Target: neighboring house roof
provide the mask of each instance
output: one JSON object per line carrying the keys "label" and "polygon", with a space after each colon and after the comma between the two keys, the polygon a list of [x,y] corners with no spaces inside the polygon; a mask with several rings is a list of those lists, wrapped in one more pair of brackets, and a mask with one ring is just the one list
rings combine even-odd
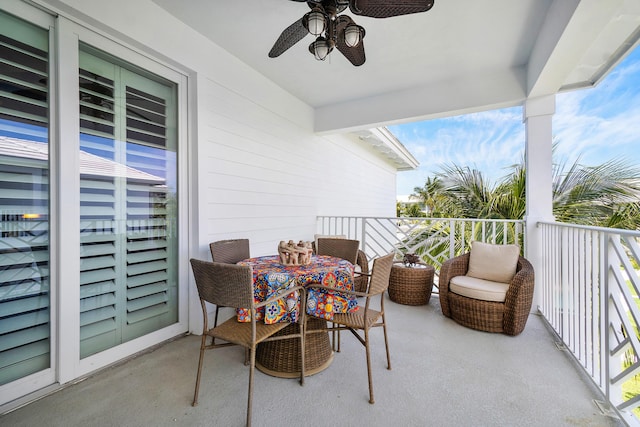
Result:
{"label": "neighboring house roof", "polygon": [[420,203],[421,201],[416,197],[412,195],[397,195],[396,197],[396,201],[400,203],[407,203],[405,204],[412,203]]}
{"label": "neighboring house roof", "polygon": [[[164,179],[128,166],[80,150],[80,175],[91,176],[118,177],[124,177],[151,183],[164,184]],[[5,136],[0,136],[0,156],[16,157],[36,160],[47,161],[49,157],[49,145],[46,143],[31,141],[23,139]]]}

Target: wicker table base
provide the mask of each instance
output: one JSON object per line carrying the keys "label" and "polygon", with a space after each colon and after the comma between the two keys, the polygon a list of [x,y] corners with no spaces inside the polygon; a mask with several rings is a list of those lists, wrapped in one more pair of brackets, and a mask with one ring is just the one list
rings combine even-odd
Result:
{"label": "wicker table base", "polygon": [[[272,376],[284,378],[297,378],[300,374],[300,344],[298,338],[265,342],[258,345],[256,353],[256,368],[262,372]],[[333,355],[328,332],[324,333],[318,333],[306,334],[305,341],[305,376],[313,375],[327,368],[333,360]],[[326,327],[326,321],[318,318],[310,318],[307,323],[308,330],[321,329]],[[291,324],[275,335],[283,335],[291,333],[293,327],[296,331],[299,324]]]}
{"label": "wicker table base", "polygon": [[429,265],[421,264],[411,267],[406,267],[402,264],[397,263],[392,266],[390,274],[388,292],[391,300],[398,303],[408,305],[423,305],[428,303],[431,297],[435,268]]}

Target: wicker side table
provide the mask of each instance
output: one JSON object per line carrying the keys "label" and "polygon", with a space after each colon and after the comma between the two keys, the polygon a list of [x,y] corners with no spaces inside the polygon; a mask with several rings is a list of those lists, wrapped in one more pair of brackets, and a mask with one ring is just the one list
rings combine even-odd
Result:
{"label": "wicker side table", "polygon": [[406,267],[402,262],[393,264],[390,274],[388,292],[391,300],[398,303],[408,305],[423,305],[428,303],[432,293],[434,274],[435,270],[433,266],[422,264],[417,264],[413,267]]}

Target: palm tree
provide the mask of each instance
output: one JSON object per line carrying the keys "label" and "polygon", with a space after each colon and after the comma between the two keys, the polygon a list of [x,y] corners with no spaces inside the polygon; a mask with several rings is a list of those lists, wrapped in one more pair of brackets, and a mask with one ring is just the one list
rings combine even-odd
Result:
{"label": "palm tree", "polygon": [[435,176],[434,178],[428,177],[423,187],[414,187],[414,193],[410,196],[418,200],[425,206],[429,217],[451,217],[455,210],[455,205],[450,205],[450,199],[447,195],[443,193],[444,188],[444,184],[439,176]]}
{"label": "palm tree", "polygon": [[494,190],[484,176],[481,171],[467,167],[451,164],[442,167],[442,171],[436,175],[442,182],[442,193],[449,201],[444,205],[452,209],[450,214],[454,214],[458,217],[471,218],[488,218],[492,217],[491,210],[491,200]]}
{"label": "palm tree", "polygon": [[495,217],[505,219],[523,218],[525,214],[526,210],[525,187],[526,189],[526,170],[524,166],[524,161],[522,163],[512,166],[512,172],[500,181],[498,187],[494,190],[492,198],[492,210],[496,213]]}
{"label": "palm tree", "polygon": [[610,160],[598,166],[583,166],[578,163],[579,158],[567,169],[564,164],[554,165],[553,194],[553,207],[554,215],[558,221],[587,225],[633,229],[639,229],[640,221],[638,217],[638,213],[640,198],[640,171],[620,159]]}
{"label": "palm tree", "polygon": [[[597,166],[583,166],[577,158],[570,166],[565,163],[554,164],[552,188],[553,194],[553,213],[557,221],[594,226],[611,227],[630,229],[640,229],[640,168],[629,165],[621,159],[614,159]],[[512,166],[511,172],[500,180],[496,186],[492,186],[484,177],[481,171],[456,165],[445,166],[437,176],[442,184],[439,194],[448,199],[447,203],[441,202],[440,206],[445,206],[449,209],[444,217],[456,216],[470,218],[523,219],[525,212],[525,184],[526,170],[523,162]]]}
{"label": "palm tree", "polygon": [[[524,161],[511,167],[511,171],[494,186],[487,180],[480,171],[456,165],[444,166],[434,179],[428,179],[423,187],[416,187],[414,197],[420,198],[429,208],[433,220],[414,230],[404,243],[420,248],[416,251],[425,262],[437,263],[447,254],[451,240],[447,237],[450,233],[448,222],[438,221],[437,218],[522,219],[526,210],[525,193],[526,171]],[[628,166],[623,160],[611,160],[599,166],[583,166],[578,159],[568,166],[564,163],[554,164],[552,185],[553,197],[553,213],[557,221],[585,225],[636,230],[640,230],[640,168]],[[500,241],[503,235],[512,236],[518,235],[508,228],[514,224],[504,224],[497,231],[497,237]],[[470,241],[479,236],[470,236],[471,230],[465,230],[464,241]],[[456,250],[463,250],[461,242],[455,241]]]}
{"label": "palm tree", "polygon": [[426,215],[421,208],[421,205],[418,203],[405,203],[397,202],[396,206],[397,216],[400,217],[409,217],[413,218],[420,217],[426,217]]}

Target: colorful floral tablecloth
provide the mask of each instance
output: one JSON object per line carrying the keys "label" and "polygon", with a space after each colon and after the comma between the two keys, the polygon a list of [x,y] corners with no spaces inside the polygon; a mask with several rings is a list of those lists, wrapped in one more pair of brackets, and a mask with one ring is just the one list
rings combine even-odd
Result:
{"label": "colorful floral tablecloth", "polygon": [[[307,313],[311,315],[329,320],[333,318],[333,313],[342,313],[358,310],[358,299],[338,293],[340,289],[352,290],[354,285],[353,279],[354,267],[350,262],[339,258],[324,256],[312,256],[311,264],[305,265],[288,266],[281,264],[278,255],[247,259],[238,264],[250,265],[253,269],[254,291],[255,302],[261,302],[283,289],[293,286],[305,286],[311,283],[319,283],[336,289],[336,293],[332,291],[310,290],[307,297]],[[281,299],[274,303],[258,309],[257,319],[269,324],[284,321],[297,322],[299,305],[297,292],[293,292],[285,300]],[[243,322],[250,322],[250,312],[246,309],[237,309],[238,321]]]}

